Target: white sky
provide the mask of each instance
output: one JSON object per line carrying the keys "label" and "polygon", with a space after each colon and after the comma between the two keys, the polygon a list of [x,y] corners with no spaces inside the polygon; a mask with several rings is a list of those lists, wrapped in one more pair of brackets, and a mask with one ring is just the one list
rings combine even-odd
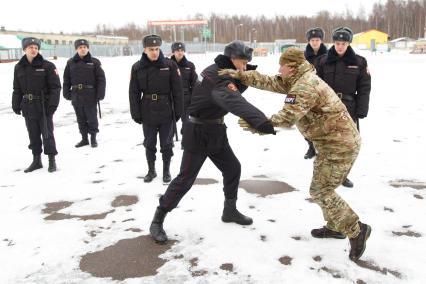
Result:
{"label": "white sky", "polygon": [[[133,22],[139,25],[145,25],[148,20],[181,19],[186,19],[188,15],[194,15],[199,12],[207,16],[212,13],[233,15],[231,14],[257,16],[263,15],[271,17],[275,15],[313,15],[322,10],[327,10],[333,13],[341,13],[349,9],[356,15],[362,6],[368,14],[371,9],[375,0],[329,0],[323,1],[299,0],[290,2],[267,0],[260,1],[255,5],[248,1],[231,1],[227,0],[205,1],[194,0],[176,1],[165,0],[161,1],[140,1],[124,0],[111,2],[98,0],[86,1],[62,1],[44,0],[34,1],[24,0],[19,2],[9,1],[3,1],[0,5],[1,12],[0,25],[9,30],[18,30],[48,32],[57,32],[62,31],[67,33],[94,30],[97,24],[105,24],[119,27],[129,22]],[[277,3],[281,3],[278,7]]]}

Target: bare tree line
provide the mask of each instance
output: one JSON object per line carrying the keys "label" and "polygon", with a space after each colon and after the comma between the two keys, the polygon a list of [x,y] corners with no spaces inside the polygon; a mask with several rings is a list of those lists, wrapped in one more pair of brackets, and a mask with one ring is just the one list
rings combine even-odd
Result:
{"label": "bare tree line", "polygon": [[[246,41],[269,42],[279,39],[295,39],[299,42],[304,42],[307,29],[317,26],[322,27],[326,33],[325,41],[331,41],[331,33],[334,28],[341,26],[348,26],[356,33],[372,29],[377,29],[387,33],[391,39],[402,37],[418,38],[425,36],[426,18],[426,0],[388,0],[383,4],[379,2],[374,4],[371,13],[367,15],[362,5],[356,14],[348,10],[342,13],[332,14],[326,11],[322,11],[312,17],[302,16],[278,16],[271,18],[263,16],[257,17],[230,15],[220,15],[212,14],[208,17],[209,23],[208,28],[214,35],[207,40],[223,43],[230,42],[236,38]],[[133,23],[117,28],[99,24],[96,29],[96,34],[127,36],[131,40],[139,40],[150,32],[147,27],[139,26]],[[170,27],[156,28],[156,32],[166,41],[173,41],[176,34],[176,40],[181,40],[182,27],[177,27],[175,31]],[[183,27],[184,38],[187,42],[197,38],[202,39],[201,27]],[[196,19],[207,18],[201,14],[197,14],[187,19]]]}

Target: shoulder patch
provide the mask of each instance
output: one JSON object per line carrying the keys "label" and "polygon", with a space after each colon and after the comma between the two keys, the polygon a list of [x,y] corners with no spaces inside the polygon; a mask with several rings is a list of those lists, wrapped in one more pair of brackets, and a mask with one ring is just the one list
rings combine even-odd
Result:
{"label": "shoulder patch", "polygon": [[296,96],[292,95],[287,95],[285,99],[285,103],[288,104],[295,104],[296,102]]}
{"label": "shoulder patch", "polygon": [[234,92],[238,90],[237,86],[233,83],[229,83],[227,86],[227,88],[231,90],[231,91],[235,91]]}

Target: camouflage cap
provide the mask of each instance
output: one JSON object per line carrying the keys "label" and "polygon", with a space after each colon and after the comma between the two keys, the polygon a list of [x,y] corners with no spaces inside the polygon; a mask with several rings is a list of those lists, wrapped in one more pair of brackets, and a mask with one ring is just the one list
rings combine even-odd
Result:
{"label": "camouflage cap", "polygon": [[304,52],[296,48],[289,48],[280,56],[279,63],[281,65],[286,65],[290,67],[296,67],[302,64],[305,61]]}
{"label": "camouflage cap", "polygon": [[40,49],[41,45],[41,41],[38,39],[34,37],[27,37],[22,39],[22,49],[24,50],[30,45],[37,45],[38,49]]}
{"label": "camouflage cap", "polygon": [[86,45],[88,49],[89,47],[89,42],[85,39],[77,39],[74,43],[74,44],[76,50],[80,45]]}
{"label": "camouflage cap", "polygon": [[162,40],[160,36],[153,34],[152,35],[148,35],[143,38],[143,46],[144,48],[149,47],[154,47],[161,46],[162,44]]}

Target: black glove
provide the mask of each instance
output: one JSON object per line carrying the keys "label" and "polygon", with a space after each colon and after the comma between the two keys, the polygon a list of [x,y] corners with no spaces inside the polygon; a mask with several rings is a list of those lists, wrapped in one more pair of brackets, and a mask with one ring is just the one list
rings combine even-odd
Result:
{"label": "black glove", "polygon": [[136,123],[141,124],[142,124],[142,119],[140,118],[132,118]]}
{"label": "black glove", "polygon": [[21,115],[21,109],[19,108],[13,108],[14,113],[18,115]]}
{"label": "black glove", "polygon": [[271,121],[269,120],[267,120],[267,121],[258,126],[257,129],[258,130],[263,133],[267,134],[271,134],[276,135],[276,131],[275,131]]}
{"label": "black glove", "polygon": [[47,109],[47,115],[50,116],[54,114],[57,108],[56,106],[48,106]]}

